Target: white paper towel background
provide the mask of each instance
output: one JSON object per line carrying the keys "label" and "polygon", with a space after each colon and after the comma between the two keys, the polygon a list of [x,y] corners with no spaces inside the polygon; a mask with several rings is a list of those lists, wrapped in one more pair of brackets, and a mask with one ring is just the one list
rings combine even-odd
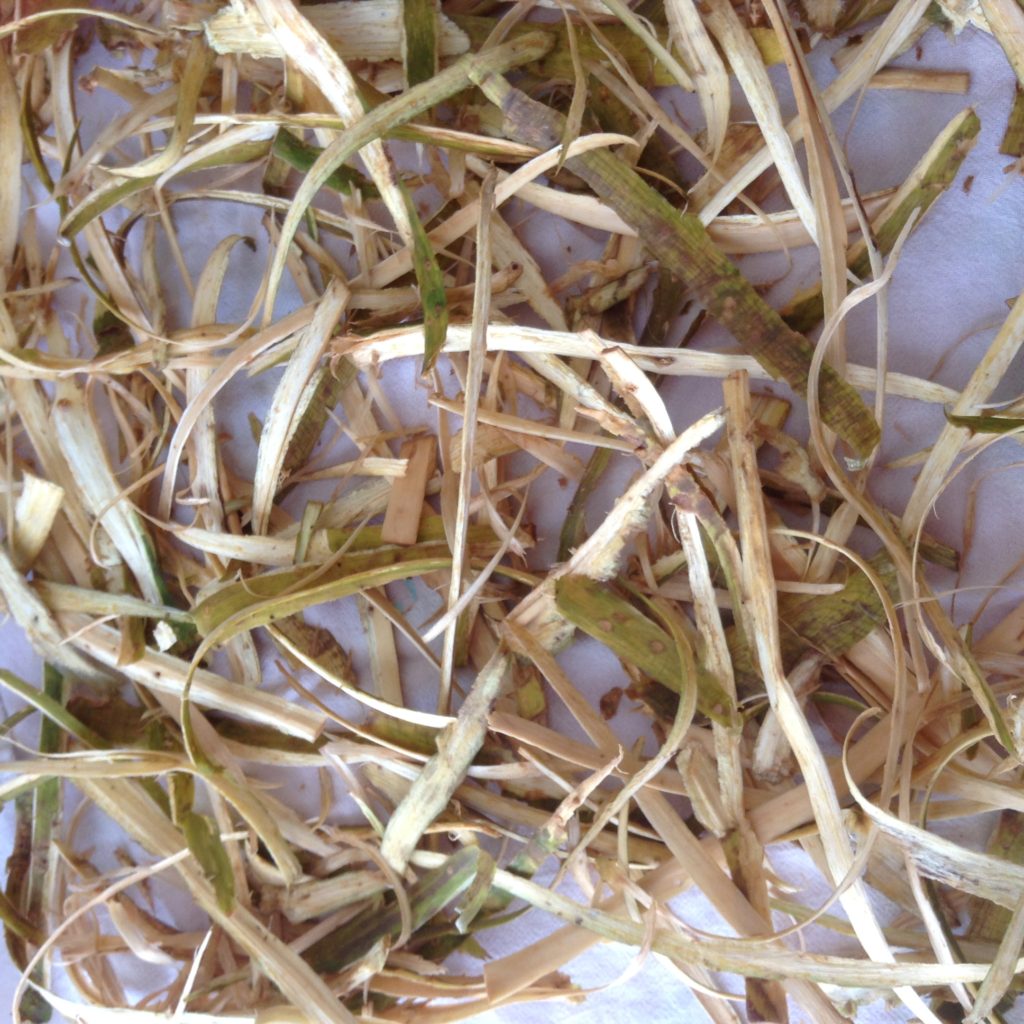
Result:
{"label": "white paper towel background", "polygon": [[[1006,303],[1024,288],[1024,188],[1017,173],[1002,174],[1010,160],[996,153],[1012,99],[1013,79],[1001,51],[991,38],[970,30],[954,43],[933,29],[923,40],[921,57],[909,52],[897,64],[971,71],[969,97],[874,91],[867,93],[849,138],[849,152],[858,187],[865,191],[899,183],[950,117],[969,102],[982,120],[982,132],[958,179],[907,244],[890,293],[891,369],[927,376],[945,358],[934,378],[953,387],[961,387],[1007,312]],[[589,1024],[702,1020],[704,1015],[671,968],[652,955],[638,974],[579,1005],[567,1002],[506,1007],[480,1018],[494,1024],[579,1021]],[[984,485],[984,511],[961,583],[966,586],[994,583],[1024,552],[1016,514],[1024,499],[1020,470],[1010,469]],[[206,205],[182,204],[174,214],[194,275],[217,240],[233,230],[256,232],[253,217],[232,206],[220,205],[213,219]],[[884,457],[901,457],[930,443],[942,425],[942,410],[904,401],[890,401]],[[227,391],[219,411],[236,433],[230,455],[241,472],[252,472],[253,454],[246,444],[245,411],[264,411],[277,378],[271,374],[253,381],[239,381]],[[1008,466],[1020,457],[1015,442],[1004,442],[974,465],[942,501],[928,528],[943,540],[959,545],[966,484],[995,467]],[[572,245],[574,261],[588,244],[587,234],[520,208],[523,236],[555,274],[567,257],[558,247]],[[584,680],[593,699],[624,679],[620,668],[589,640],[562,657],[574,679]],[[631,965],[634,950],[600,946],[568,967],[574,981],[584,988],[607,986]],[[721,402],[718,382],[674,379],[663,390],[678,428]],[[550,473],[531,494],[531,513],[538,528],[543,559],[553,553],[565,498]],[[258,258],[241,252],[233,265],[220,315],[229,320],[246,309],[260,265]],[[556,926],[533,912],[482,942],[495,956],[517,949]],[[816,906],[829,890],[797,850],[773,849],[770,855],[777,872],[790,880],[806,879],[808,903]],[[0,626],[0,665],[32,681],[39,679],[39,665],[12,624]],[[414,370],[410,363],[387,373],[388,386],[405,418],[427,421],[423,395],[413,382]],[[859,361],[871,361],[873,313],[863,308],[850,317],[850,355]],[[776,303],[817,275],[814,252],[795,253],[794,270],[769,293]],[[910,472],[875,475],[873,493],[894,508],[902,507],[913,481]],[[675,904],[685,920],[698,927],[719,929],[720,923],[702,898],[687,896]],[[647,719],[624,703],[613,724],[626,742],[647,731]],[[755,281],[770,282],[786,267],[776,258],[747,259],[743,268]],[[876,1004],[861,1011],[858,1021],[878,1022],[906,1019],[903,1011]],[[1020,584],[1011,584],[991,605],[995,615],[1020,601]],[[14,813],[7,807],[0,814],[1,857],[8,851]],[[1015,364],[1000,398],[1024,392],[1024,371]],[[700,346],[731,347],[731,339],[711,328],[697,340]],[[13,972],[6,962],[0,964],[0,998],[13,991]],[[88,114],[82,134],[87,144],[103,120],[103,111]],[[965,592],[958,601],[959,622],[980,600],[977,592]],[[816,55],[812,64],[823,85],[832,73],[826,60]],[[846,133],[852,102],[835,116],[841,138]],[[805,419],[797,402],[790,425],[798,434]],[[575,734],[566,715],[556,705],[553,720]],[[318,619],[338,627],[336,610],[320,610]],[[678,104],[684,117],[692,117],[694,106],[688,97]],[[785,74],[775,68],[773,78],[788,98]],[[0,1020],[9,1015],[9,998],[0,999]],[[974,829],[974,842],[985,841],[985,823]],[[854,952],[854,946],[832,942],[834,952]],[[3,694],[3,714],[15,710],[12,700]],[[969,193],[960,186],[968,174],[974,178]],[[188,314],[184,303],[177,311],[180,320]],[[86,54],[78,73],[89,69]],[[588,239],[596,253],[599,238]]]}

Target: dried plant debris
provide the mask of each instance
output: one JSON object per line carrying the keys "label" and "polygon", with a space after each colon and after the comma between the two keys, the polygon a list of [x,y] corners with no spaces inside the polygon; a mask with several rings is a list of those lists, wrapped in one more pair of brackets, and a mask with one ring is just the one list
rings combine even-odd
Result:
{"label": "dried plant debris", "polygon": [[[1020,8],[1010,0],[974,4],[586,0],[508,4],[434,0],[134,2],[86,5],[0,0],[0,592],[7,649],[30,645],[42,666],[31,679],[0,651],[3,819],[13,839],[0,906],[9,957],[23,977],[12,998],[15,1021],[453,1022],[528,1001],[583,998],[571,962],[601,942],[662,956],[712,1021],[850,1020],[874,999],[923,1022],[1012,1020],[1024,966],[1023,725],[1015,691],[1024,647],[1019,607],[978,636],[947,597],[966,554],[927,532],[930,507],[972,452],[1021,440],[1021,403],[993,401],[1024,338],[1024,299],[1017,301],[963,390],[887,368],[886,293],[907,238],[976,160],[1020,159],[1024,102],[1008,71],[1006,134],[986,151],[976,111],[961,110],[876,194],[857,193],[857,161],[830,116],[865,90],[966,92],[960,70],[885,66],[932,31],[990,31],[1020,74]],[[937,409],[912,461],[921,468],[905,508],[873,501],[888,397]],[[744,273],[745,254],[816,251],[821,279],[777,306]],[[846,359],[846,314],[874,296],[877,361]],[[811,906],[774,854],[796,851],[833,897]],[[701,378],[719,408],[699,417],[669,398],[673,377]],[[534,943],[493,958],[492,938],[530,912]],[[1000,811],[989,845],[962,846],[936,823],[982,824]],[[697,891],[718,916],[698,931],[670,900]],[[828,83],[814,79],[806,54],[820,45],[835,58]],[[798,113],[789,115],[770,65],[786,73]],[[644,735],[625,745],[616,729],[627,714]],[[773,377],[787,398],[758,394]],[[878,893],[900,910],[880,917]]]}

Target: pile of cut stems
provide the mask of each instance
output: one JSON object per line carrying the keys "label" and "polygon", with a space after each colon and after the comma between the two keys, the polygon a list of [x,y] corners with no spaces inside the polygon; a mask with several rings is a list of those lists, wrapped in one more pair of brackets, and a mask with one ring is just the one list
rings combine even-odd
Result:
{"label": "pile of cut stems", "polygon": [[[978,628],[949,602],[963,552],[928,533],[933,504],[977,454],[1020,438],[1020,409],[992,401],[1024,339],[1021,297],[960,389],[888,370],[888,292],[903,247],[961,174],[981,127],[970,107],[947,122],[904,180],[864,195],[831,115],[872,89],[904,90],[908,118],[924,93],[964,93],[965,72],[888,66],[930,32],[991,32],[1008,58],[1007,91],[1024,71],[1020,8],[1012,1],[761,2],[397,0],[68,3],[0,0],[0,601],[8,618],[0,661],[3,822],[14,840],[0,906],[8,953],[22,979],[11,996],[15,1021],[454,1022],[530,1001],[579,998],[572,962],[602,942],[660,960],[711,1021],[851,1020],[881,997],[900,1019],[1010,1021],[1024,966],[1024,728],[1016,691],[1024,647],[1020,606]],[[918,475],[903,509],[871,499],[892,397],[946,411],[937,436],[916,439]],[[800,251],[817,256],[817,283],[775,309],[739,267],[744,255]],[[864,301],[874,306],[869,364],[847,360],[847,315]],[[714,410],[697,418],[672,397],[678,378],[701,378]],[[544,937],[516,951],[492,942],[526,912]],[[1024,156],[1024,104],[1019,87],[1001,153]],[[701,931],[687,917],[696,894],[718,915]],[[949,821],[984,837],[981,849],[945,838]],[[13,672],[18,644],[35,652],[37,674]],[[833,57],[827,83],[809,69],[819,47]],[[667,113],[681,94],[691,123]],[[828,899],[807,898],[810,874]]]}

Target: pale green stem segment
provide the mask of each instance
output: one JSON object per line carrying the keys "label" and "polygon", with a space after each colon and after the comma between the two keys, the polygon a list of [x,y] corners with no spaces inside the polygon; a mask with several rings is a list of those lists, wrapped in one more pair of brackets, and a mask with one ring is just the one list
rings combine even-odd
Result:
{"label": "pale green stem segment", "polygon": [[[805,395],[814,348],[804,336],[793,331],[761,297],[735,266],[715,245],[697,216],[681,212],[647,184],[628,165],[611,152],[595,150],[567,160],[567,168],[585,180],[595,193],[636,230],[648,250],[696,296],[712,317],[724,326],[774,376],[784,378],[797,393]],[[474,82],[503,113],[505,131],[512,139],[544,150],[558,146],[564,125],[561,115],[509,85],[500,75],[488,70],[482,74],[474,72]],[[822,418],[858,455],[867,456],[878,445],[880,430],[872,414],[855,390],[827,365],[821,372],[820,389]]]}

